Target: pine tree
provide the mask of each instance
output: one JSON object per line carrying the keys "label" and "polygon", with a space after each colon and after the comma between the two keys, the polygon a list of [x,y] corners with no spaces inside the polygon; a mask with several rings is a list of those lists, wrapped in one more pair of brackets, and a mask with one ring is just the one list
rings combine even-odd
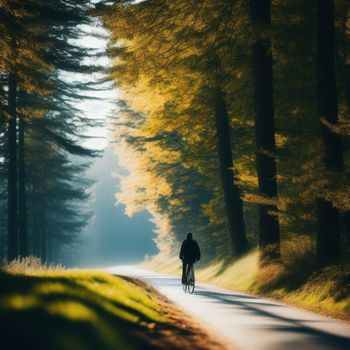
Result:
{"label": "pine tree", "polygon": [[[1,15],[4,19],[2,25],[5,32],[2,49],[0,53],[0,65],[9,78],[2,82],[3,91],[9,102],[0,101],[8,111],[8,142],[4,142],[4,150],[8,150],[8,160],[2,164],[8,168],[8,238],[8,258],[13,259],[19,255],[26,256],[29,250],[28,238],[34,238],[34,250],[39,252],[41,243],[43,258],[45,254],[46,238],[50,234],[46,229],[46,224],[39,220],[40,216],[47,217],[39,210],[41,205],[33,205],[38,209],[35,214],[27,207],[27,195],[33,187],[40,188],[45,179],[36,178],[35,184],[31,182],[32,177],[27,176],[27,167],[33,127],[39,127],[55,146],[56,153],[64,152],[84,156],[92,156],[96,154],[78,145],[81,135],[75,131],[95,122],[81,115],[81,112],[73,107],[76,101],[83,98],[81,90],[90,91],[96,89],[91,82],[79,83],[65,81],[62,77],[67,72],[82,73],[102,71],[100,67],[81,64],[82,59],[97,54],[92,49],[90,54],[85,48],[80,48],[69,42],[82,34],[79,25],[91,23],[89,12],[93,6],[89,1],[80,2],[55,0],[49,1],[32,0],[27,2],[5,1],[0,2]],[[77,172],[81,173],[81,168],[73,167]],[[28,229],[28,223],[37,227]],[[53,181],[59,182],[61,178],[57,177]],[[59,215],[53,211],[49,215]],[[40,156],[35,160],[40,163]],[[41,232],[40,237],[34,232]],[[28,231],[35,233],[30,236]],[[82,200],[87,198],[81,196]]]}
{"label": "pine tree", "polygon": [[[273,66],[271,50],[271,40],[268,36],[268,32],[271,28],[271,0],[252,0],[250,3],[252,21],[256,27],[256,38],[252,48],[253,63],[254,69],[254,81],[255,111],[256,115],[255,122],[257,153],[256,151],[257,172],[259,184],[259,191],[260,195],[266,198],[267,204],[259,204],[259,243],[262,253],[262,260],[279,257],[280,232],[278,219],[277,198],[276,159],[274,110],[273,89]],[[268,250],[269,246],[275,246],[272,251]],[[264,35],[258,34],[258,31],[263,31]]]}

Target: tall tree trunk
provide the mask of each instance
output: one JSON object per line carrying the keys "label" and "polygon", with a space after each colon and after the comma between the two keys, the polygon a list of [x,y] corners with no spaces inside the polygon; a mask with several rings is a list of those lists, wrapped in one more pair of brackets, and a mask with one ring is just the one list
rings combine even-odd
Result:
{"label": "tall tree trunk", "polygon": [[[254,92],[256,148],[257,146],[256,160],[259,194],[266,199],[266,204],[259,204],[259,245],[261,252],[261,257],[262,261],[279,257],[280,234],[277,204],[274,203],[277,198],[277,188],[276,171],[275,150],[276,152],[275,141],[274,106],[273,93],[273,62],[271,52],[271,40],[268,33],[271,29],[271,0],[250,0],[251,18],[256,29],[256,38],[252,48],[254,75]],[[274,246],[273,250],[266,248]]]}
{"label": "tall tree trunk", "polygon": [[[318,24],[317,47],[317,87],[318,113],[321,123],[322,137],[324,148],[323,158],[326,171],[333,171],[342,172],[344,167],[342,144],[341,136],[333,131],[330,126],[335,125],[338,120],[338,107],[336,83],[335,54],[334,11],[334,0],[318,0]],[[333,207],[331,202],[321,197],[317,201],[317,257],[320,262],[325,262],[336,257],[340,254],[340,222],[339,213],[337,209]]]}
{"label": "tall tree trunk", "polygon": [[37,186],[38,186],[35,179],[33,179],[31,190],[30,216],[31,218],[31,231],[32,237],[31,235],[32,249],[32,254],[37,257],[40,258],[40,229],[39,225],[40,221],[40,215],[41,215],[39,207],[40,203],[40,199],[38,197],[37,190],[38,192]]}
{"label": "tall tree trunk", "polygon": [[340,30],[338,47],[336,51],[336,64],[338,71],[340,77],[342,81],[348,110],[350,109],[350,61],[349,63],[350,55],[350,41],[349,43],[347,24],[350,19],[350,5],[347,4],[347,7],[343,8],[343,11],[340,18]]}
{"label": "tall tree trunk", "polygon": [[43,227],[40,230],[40,253],[41,261],[43,264],[47,262],[47,240],[46,233]]}
{"label": "tall tree trunk", "polygon": [[32,240],[32,246],[33,244],[32,254],[37,257],[40,257],[40,230],[37,225],[38,221],[35,213],[32,214],[36,216],[33,218],[33,222],[32,235],[33,233]]}
{"label": "tall tree trunk", "polygon": [[[350,5],[347,4],[342,13],[340,19],[340,37],[338,47],[336,51],[336,68],[338,68],[338,72],[343,84],[347,106],[347,111],[349,114],[350,108],[350,64],[349,60],[350,56],[350,44],[347,31],[347,24],[350,19]],[[346,211],[341,213],[340,224],[343,228],[347,240],[350,242],[350,211]],[[346,153],[349,148],[349,142],[343,144],[343,152]]]}
{"label": "tall tree trunk", "polygon": [[42,214],[40,218],[40,255],[42,263],[46,263],[47,261],[47,243],[46,226],[45,207],[43,207],[42,210]]}
{"label": "tall tree trunk", "polygon": [[54,253],[54,238],[48,235],[47,238],[47,261],[49,264],[53,264],[55,260]]}
{"label": "tall tree trunk", "polygon": [[19,135],[18,164],[18,182],[19,186],[18,190],[19,212],[18,229],[19,227],[19,253],[21,257],[28,256],[28,244],[27,221],[27,217],[26,194],[26,183],[25,160],[25,122],[22,116],[19,119]]}
{"label": "tall tree trunk", "polygon": [[16,87],[17,85],[15,73],[10,72],[8,79],[8,104],[9,116],[10,118],[8,124],[8,260],[10,261],[18,257],[18,243],[17,220],[17,130],[16,95]]}
{"label": "tall tree trunk", "polygon": [[243,204],[240,191],[234,171],[233,166],[231,141],[230,136],[230,128],[224,94],[220,88],[216,88],[214,91],[214,104],[216,125],[220,168],[226,211],[228,225],[231,243],[231,247],[233,255],[240,255],[247,249],[247,243],[245,231]]}

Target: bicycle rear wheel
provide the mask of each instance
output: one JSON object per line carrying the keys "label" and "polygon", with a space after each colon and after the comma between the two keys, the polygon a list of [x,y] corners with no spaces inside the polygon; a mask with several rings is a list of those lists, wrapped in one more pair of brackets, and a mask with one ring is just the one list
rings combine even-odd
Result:
{"label": "bicycle rear wheel", "polygon": [[188,285],[187,284],[188,290],[188,292],[191,294],[193,294],[195,287],[195,281],[190,281]]}
{"label": "bicycle rear wheel", "polygon": [[192,264],[188,272],[187,287],[188,285],[187,291],[191,294],[193,294],[195,287],[195,283],[194,268]]}

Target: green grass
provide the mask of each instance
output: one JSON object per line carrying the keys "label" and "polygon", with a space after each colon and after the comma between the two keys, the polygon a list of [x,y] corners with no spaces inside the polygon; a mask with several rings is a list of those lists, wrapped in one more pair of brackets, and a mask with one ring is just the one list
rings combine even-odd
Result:
{"label": "green grass", "polygon": [[6,268],[0,275],[0,331],[1,343],[7,345],[2,349],[40,349],[61,350],[70,349],[79,350],[136,349],[142,348],[142,341],[134,335],[166,321],[156,300],[144,290],[136,285],[121,278],[115,277],[106,273],[94,271],[35,268],[23,269],[19,268]]}
{"label": "green grass", "polygon": [[[254,250],[237,260],[231,261],[217,260],[213,262],[196,266],[196,279],[200,281],[214,284],[228,289],[251,293],[258,295],[275,299],[329,316],[350,320],[350,265],[349,260],[336,261],[332,265],[321,268],[315,264],[313,243],[308,239],[296,241],[288,241],[283,243],[282,250],[283,264],[270,264],[263,267],[259,266],[258,251]],[[144,267],[156,270],[164,272],[174,274],[180,274],[181,265],[177,257],[167,258],[167,265],[162,265],[156,256],[154,261],[145,262]]]}

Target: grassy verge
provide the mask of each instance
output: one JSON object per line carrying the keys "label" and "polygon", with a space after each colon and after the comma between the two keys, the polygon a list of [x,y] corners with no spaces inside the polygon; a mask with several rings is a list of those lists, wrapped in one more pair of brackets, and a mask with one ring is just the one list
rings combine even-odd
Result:
{"label": "grassy verge", "polygon": [[2,349],[69,350],[94,350],[171,349],[176,350],[203,349],[224,349],[219,343],[211,338],[189,318],[150,287],[139,281],[115,276],[103,272],[80,270],[65,270],[60,267],[44,267],[35,259],[28,259],[21,261],[16,261],[4,267],[0,273],[0,334]]}
{"label": "grassy verge", "polygon": [[[314,263],[312,242],[307,241],[287,242],[282,248],[283,264],[271,264],[261,268],[258,263],[258,253],[255,249],[238,260],[229,262],[222,260],[218,260],[206,265],[197,265],[196,274],[197,280],[210,283],[230,289],[254,294],[275,299],[326,315],[350,321],[350,266],[349,261],[338,261],[332,265],[323,268],[317,267]],[[161,265],[157,257],[153,261],[145,262],[144,267],[157,270],[164,272],[174,274],[180,274],[180,263],[177,257],[168,258],[166,264]]]}
{"label": "grassy verge", "polygon": [[0,331],[2,342],[10,349],[66,349],[100,349],[131,349],[140,348],[138,339],[133,338],[133,334],[142,328],[153,327],[157,323],[164,323],[167,319],[161,314],[159,304],[141,288],[120,278],[114,277],[102,272],[51,270],[42,269],[38,270],[33,269],[24,273],[2,272],[0,276]]}

